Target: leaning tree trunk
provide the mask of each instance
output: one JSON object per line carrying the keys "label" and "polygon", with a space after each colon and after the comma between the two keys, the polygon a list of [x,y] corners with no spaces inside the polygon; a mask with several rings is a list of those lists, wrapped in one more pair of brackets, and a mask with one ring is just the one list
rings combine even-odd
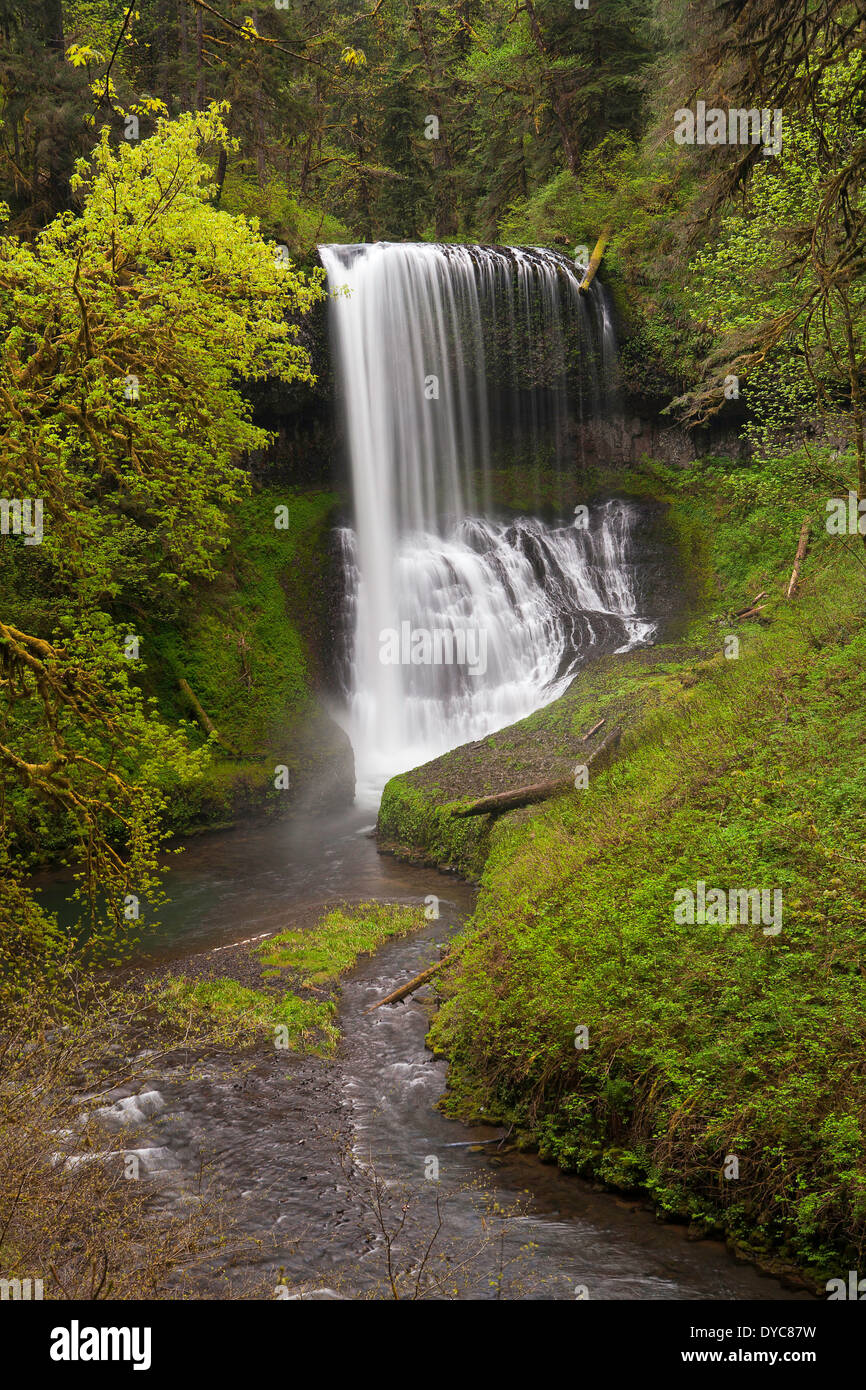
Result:
{"label": "leaning tree trunk", "polygon": [[[562,143],[567,165],[571,174],[577,174],[578,160],[572,141],[566,103],[556,78],[545,71],[543,75],[550,92],[552,107]],[[543,65],[548,64],[549,52],[532,0],[524,0],[523,6],[528,18],[533,38]]]}
{"label": "leaning tree trunk", "polygon": [[430,99],[438,124],[438,138],[434,143],[433,162],[438,174],[435,208],[435,227],[437,239],[445,239],[457,233],[458,220],[454,190],[454,158],[446,129],[442,105],[436,88],[437,74],[424,25],[420,7],[415,5],[412,12],[430,82]]}

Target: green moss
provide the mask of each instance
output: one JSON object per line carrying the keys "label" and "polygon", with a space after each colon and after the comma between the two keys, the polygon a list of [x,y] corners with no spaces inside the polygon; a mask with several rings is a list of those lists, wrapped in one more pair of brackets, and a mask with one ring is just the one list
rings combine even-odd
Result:
{"label": "green moss", "polygon": [[[320,679],[319,652],[329,619],[326,611],[328,535],[336,498],[328,492],[303,493],[271,487],[258,491],[238,507],[216,579],[196,592],[172,622],[145,631],[148,676],[163,711],[173,719],[195,719],[178,682],[184,677],[225,743],[238,751],[230,756],[223,745],[214,744],[212,762],[203,781],[172,790],[169,812],[171,829],[184,832],[198,825],[225,823],[256,810],[280,811],[292,800],[274,787],[275,765],[287,766],[292,787],[343,780],[347,800],[351,794],[351,755],[345,738],[317,703],[315,691]],[[289,527],[275,527],[275,508],[289,507]]]}
{"label": "green moss", "polygon": [[416,907],[382,903],[365,903],[357,906],[335,909],[324,916],[314,928],[281,933],[264,944],[260,949],[266,977],[276,977],[287,971],[306,985],[314,986],[331,982],[354,965],[360,955],[371,952],[389,938],[416,930],[424,923],[423,911]]}
{"label": "green moss", "polygon": [[[401,855],[456,870],[472,880],[480,878],[502,823],[490,817],[456,818],[451,812],[456,806],[488,794],[569,774],[613,727],[631,730],[652,710],[682,698],[685,687],[696,682],[712,665],[709,648],[681,643],[603,658],[584,669],[563,697],[516,724],[388,782],[381,803],[378,827],[382,846]],[[602,726],[594,740],[584,743],[584,735],[602,721]],[[512,814],[510,819],[530,814],[529,810]]]}
{"label": "green moss", "polygon": [[391,779],[387,784],[380,805],[378,824],[380,846],[403,857],[433,864],[444,869],[454,869],[471,880],[480,874],[488,854],[489,827],[485,819],[455,819],[441,803],[443,793],[436,785],[419,787],[413,773]]}
{"label": "green moss", "polygon": [[[166,595],[151,614],[139,609],[119,615],[140,638],[141,661],[135,675],[167,724],[184,727],[192,747],[202,747],[208,736],[178,682],[185,678],[223,742],[212,741],[202,775],[184,780],[166,770],[163,775],[166,829],[178,833],[231,823],[255,813],[282,814],[301,793],[309,804],[349,804],[353,791],[353,761],[348,739],[328,715],[317,695],[324,682],[321,655],[329,629],[329,538],[336,498],[332,493],[272,487],[259,489],[238,506],[231,520],[228,546],[215,559],[217,575],[180,596]],[[75,844],[73,821],[22,792],[12,797],[11,815],[16,842],[33,866],[64,857]],[[20,577],[5,551],[0,554],[0,598],[35,630],[51,631],[50,615],[28,596],[28,575]],[[289,792],[274,786],[276,765],[288,767]],[[289,527],[279,530],[274,524],[276,506],[289,507]]]}
{"label": "green moss", "polygon": [[191,1020],[207,1027],[210,1039],[237,1046],[249,1045],[278,1038],[281,1046],[291,1051],[326,1056],[332,1055],[340,1038],[335,1021],[336,1004],[332,1001],[317,1001],[286,993],[280,996],[247,987],[231,979],[193,981],[185,978],[177,978],[169,981],[160,994],[157,1005],[164,1018],[176,1026]]}
{"label": "green moss", "polygon": [[[306,643],[299,624],[299,614],[309,611],[320,586],[326,535],[336,498],[327,493],[304,495],[268,487],[242,502],[233,520],[229,545],[221,559],[218,578],[199,591],[172,627],[154,629],[144,648],[156,655],[148,661],[164,704],[179,715],[191,713],[177,684],[179,677],[186,678],[208,715],[228,740],[249,754],[281,745],[285,720],[295,718],[310,701],[310,671]],[[286,530],[275,528],[275,507],[282,505],[289,508],[290,525]]]}

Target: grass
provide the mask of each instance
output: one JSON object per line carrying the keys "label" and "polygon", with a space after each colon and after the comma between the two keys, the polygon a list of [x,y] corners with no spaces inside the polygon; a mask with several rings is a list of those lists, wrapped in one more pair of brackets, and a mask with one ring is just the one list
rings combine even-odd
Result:
{"label": "grass", "polygon": [[306,985],[314,986],[333,983],[339,976],[353,967],[360,955],[372,952],[391,937],[405,935],[424,924],[423,912],[416,906],[381,903],[366,903],[353,908],[346,907],[332,910],[312,929],[281,933],[259,947],[267,978],[275,978],[287,971]]}
{"label": "grass", "polygon": [[192,981],[185,978],[174,978],[167,983],[159,998],[159,1009],[166,1021],[177,1026],[190,1017],[209,1030],[208,1036],[215,1041],[236,1046],[252,1045],[266,1038],[279,1039],[280,1046],[290,1051],[325,1056],[333,1055],[339,1040],[339,1031],[335,1022],[336,1004],[332,1001],[315,1001],[289,993],[279,996],[250,988],[230,979]]}

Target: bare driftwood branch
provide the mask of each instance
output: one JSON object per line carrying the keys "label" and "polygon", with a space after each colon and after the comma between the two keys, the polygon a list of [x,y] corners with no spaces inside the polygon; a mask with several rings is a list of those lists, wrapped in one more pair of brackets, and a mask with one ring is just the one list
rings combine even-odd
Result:
{"label": "bare driftwood branch", "polygon": [[807,550],[810,537],[811,519],[807,516],[803,521],[799,538],[793,569],[786,596],[789,600],[794,596],[798,583],[801,566]]}
{"label": "bare driftwood branch", "polygon": [[607,720],[603,717],[589,730],[581,737],[581,742],[587,742],[591,736],[601,728]]}
{"label": "bare driftwood branch", "polygon": [[479,932],[470,937],[464,939],[437,962],[409,980],[408,982],[380,1000],[364,1012],[368,1014],[387,1004],[397,1003],[420,988],[444,967],[453,963],[469,940],[476,941],[488,933],[491,928],[485,927]]}
{"label": "bare driftwood branch", "polygon": [[761,601],[767,597],[767,591],[761,591],[741,609],[736,612],[735,617],[740,618],[754,611]]}
{"label": "bare driftwood branch", "polygon": [[419,988],[429,980],[451,960],[454,954],[450,952],[436,963],[409,980],[406,984],[391,993],[366,1010],[368,1014],[385,1005],[398,1002]]}

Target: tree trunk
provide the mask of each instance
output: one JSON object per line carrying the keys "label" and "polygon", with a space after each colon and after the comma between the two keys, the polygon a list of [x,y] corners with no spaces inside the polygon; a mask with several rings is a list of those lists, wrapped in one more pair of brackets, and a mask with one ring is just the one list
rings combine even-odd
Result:
{"label": "tree trunk", "polygon": [[[534,784],[483,797],[465,807],[450,812],[455,817],[466,817],[487,814],[497,815],[542,801],[573,788],[574,782],[573,774]],[[613,751],[619,742],[622,730],[618,727],[610,731],[587,760],[585,766],[589,768],[595,764],[600,766],[603,756]]]}
{"label": "tree trunk", "polygon": [[434,143],[433,161],[434,167],[441,175],[441,180],[437,185],[435,205],[436,237],[442,240],[457,233],[458,220],[454,192],[454,158],[446,131],[442,105],[435,85],[438,77],[424,27],[420,6],[415,5],[412,12],[430,82],[430,99],[438,124],[438,138]]}
{"label": "tree trunk", "polygon": [[187,112],[190,107],[189,78],[190,74],[189,63],[189,51],[187,15],[187,0],[179,0],[179,13],[178,18],[180,57],[179,89],[182,109]]}
{"label": "tree trunk", "polygon": [[179,686],[206,732],[214,737],[221,746],[234,755],[238,757],[238,749],[222,736],[206,712],[186,679],[181,677],[178,682]]}
{"label": "tree trunk", "polygon": [[[572,174],[576,174],[578,163],[570,132],[566,105],[557,80],[544,69],[544,80],[550,91],[552,108],[555,116],[568,168]],[[535,44],[542,61],[543,70],[548,61],[549,53],[532,0],[524,0],[523,8],[527,15]]]}
{"label": "tree trunk", "polygon": [[203,10],[197,5],[196,15],[196,110],[200,111],[204,110],[205,78],[203,59]]}
{"label": "tree trunk", "polygon": [[603,229],[593,250],[587,270],[579,286],[579,291],[587,291],[594,278],[600,265],[609,240],[611,228],[607,224]]}
{"label": "tree trunk", "polygon": [[227,152],[225,146],[221,145],[219,151],[217,166],[215,177],[216,190],[214,198],[214,205],[218,207],[220,203],[223,189],[227,165]]}
{"label": "tree trunk", "polygon": [[[442,969],[454,962],[467,942],[464,938],[438,962],[411,978],[408,982],[380,1000],[364,1012],[368,1014],[387,1004],[398,1002],[420,988]],[[489,926],[483,928],[470,939],[477,941],[491,930]]]}
{"label": "tree trunk", "polygon": [[[860,383],[860,365],[857,358],[850,304],[846,292],[840,289],[838,291],[845,315],[846,344],[855,438],[855,447],[858,475],[858,503],[866,499],[866,417]],[[866,547],[866,533],[862,533],[862,540]],[[858,507],[858,531],[860,528],[860,512]]]}
{"label": "tree trunk", "polygon": [[449,962],[452,953],[449,953],[440,961],[412,978],[404,985],[385,997],[369,1008],[365,1012],[370,1013],[387,1004],[398,1002],[421,987]]}
{"label": "tree trunk", "polygon": [[810,518],[806,517],[803,521],[796,553],[793,570],[786,594],[787,599],[791,599],[796,591],[801,566],[808,547],[810,532]]}
{"label": "tree trunk", "polygon": [[65,51],[65,36],[63,18],[62,0],[43,0],[43,16],[44,34],[46,46],[53,51],[56,56],[63,58]]}

